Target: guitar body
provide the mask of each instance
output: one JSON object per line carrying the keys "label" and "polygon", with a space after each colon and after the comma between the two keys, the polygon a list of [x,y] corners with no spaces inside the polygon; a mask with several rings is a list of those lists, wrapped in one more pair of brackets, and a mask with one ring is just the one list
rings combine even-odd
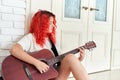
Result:
{"label": "guitar body", "polygon": [[[28,76],[26,74],[23,66],[26,65],[27,65],[27,67],[30,72],[32,76],[33,80],[49,80],[55,78],[58,74],[58,72],[54,69],[53,65],[50,65],[50,67],[48,71],[44,73],[41,74],[33,65],[26,63],[10,55],[11,56],[9,56],[3,61],[2,66],[2,76],[4,80],[29,80]],[[49,50],[45,49],[42,50],[37,52],[35,52],[30,55],[38,59],[46,61],[50,59],[54,58],[54,56]]]}

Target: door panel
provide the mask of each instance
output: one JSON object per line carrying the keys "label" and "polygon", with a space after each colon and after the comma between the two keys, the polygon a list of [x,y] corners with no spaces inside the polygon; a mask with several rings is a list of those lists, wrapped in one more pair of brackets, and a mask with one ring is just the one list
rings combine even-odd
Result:
{"label": "door panel", "polygon": [[87,57],[87,69],[89,73],[100,71],[108,70],[110,67],[110,54],[108,53],[106,53],[106,49],[109,47],[107,47],[108,41],[108,36],[107,38],[108,34],[101,32],[93,32],[92,37],[92,39],[96,42],[97,46],[98,47],[92,50],[94,51],[91,51],[89,55]]}
{"label": "door panel", "polygon": [[[79,40],[82,40],[82,33],[81,33],[78,31],[65,31],[63,32],[62,33],[62,38],[61,39],[62,43],[61,41],[62,45],[61,46],[63,50],[63,52],[75,49],[76,48],[79,46],[80,46],[80,42],[83,42]],[[72,38],[74,39],[71,39]]]}

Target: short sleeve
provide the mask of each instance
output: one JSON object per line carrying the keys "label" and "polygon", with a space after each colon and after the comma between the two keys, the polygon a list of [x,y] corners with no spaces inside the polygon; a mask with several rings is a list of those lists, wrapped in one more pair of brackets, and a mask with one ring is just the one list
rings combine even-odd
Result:
{"label": "short sleeve", "polygon": [[28,51],[30,49],[31,39],[32,34],[28,34],[26,35],[16,43],[20,44],[22,46],[23,50]]}

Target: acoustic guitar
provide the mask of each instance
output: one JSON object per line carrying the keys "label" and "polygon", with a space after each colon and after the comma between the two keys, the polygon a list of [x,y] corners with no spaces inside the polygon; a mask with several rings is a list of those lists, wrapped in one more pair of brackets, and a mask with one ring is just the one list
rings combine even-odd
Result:
{"label": "acoustic guitar", "polygon": [[56,77],[57,77],[58,73],[56,70],[57,69],[54,69],[53,65],[58,62],[59,62],[68,54],[74,54],[79,52],[79,48],[82,48],[90,50],[91,49],[96,47],[96,43],[95,45],[94,41],[91,41],[89,42],[84,45],[80,47],[67,52],[63,54],[56,57],[54,57],[54,56],[48,49],[44,49],[36,52],[34,52],[31,54],[30,55],[40,60],[41,61],[45,62],[46,64],[50,66],[49,70],[46,72],[41,74],[34,66],[18,59],[11,55],[5,58],[2,64],[2,76],[4,80],[50,80]]}

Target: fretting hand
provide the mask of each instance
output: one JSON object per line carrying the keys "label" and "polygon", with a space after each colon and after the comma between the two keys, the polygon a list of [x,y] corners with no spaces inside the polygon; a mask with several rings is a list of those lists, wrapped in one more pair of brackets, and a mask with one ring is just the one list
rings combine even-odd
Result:
{"label": "fretting hand", "polygon": [[82,61],[83,61],[83,60],[85,56],[85,50],[83,48],[79,48],[80,55],[79,60]]}

